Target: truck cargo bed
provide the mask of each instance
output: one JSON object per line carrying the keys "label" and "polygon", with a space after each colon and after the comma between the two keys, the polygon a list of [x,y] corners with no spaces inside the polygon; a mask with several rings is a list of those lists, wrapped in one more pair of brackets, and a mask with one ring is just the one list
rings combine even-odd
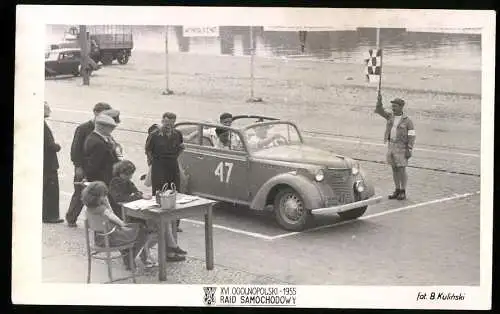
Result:
{"label": "truck cargo bed", "polygon": [[119,33],[115,34],[94,34],[90,36],[97,44],[101,50],[114,49],[133,49],[133,39],[132,34],[122,33],[122,34]]}

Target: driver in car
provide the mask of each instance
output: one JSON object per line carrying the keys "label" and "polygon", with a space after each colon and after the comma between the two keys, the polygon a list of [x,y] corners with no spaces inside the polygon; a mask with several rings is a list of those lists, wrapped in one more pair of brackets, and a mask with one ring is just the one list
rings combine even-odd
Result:
{"label": "driver in car", "polygon": [[275,146],[275,141],[282,137],[278,134],[274,134],[270,136],[269,137],[268,131],[270,127],[271,126],[263,125],[265,126],[260,126],[255,128],[255,135],[250,135],[248,142],[249,146],[253,149],[258,149],[269,148]]}

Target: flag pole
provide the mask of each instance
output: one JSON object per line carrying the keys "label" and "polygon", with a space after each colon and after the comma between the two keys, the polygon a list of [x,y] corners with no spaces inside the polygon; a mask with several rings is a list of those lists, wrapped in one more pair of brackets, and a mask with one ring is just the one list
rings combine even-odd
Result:
{"label": "flag pole", "polygon": [[380,71],[378,89],[378,95],[380,95],[381,91],[382,72],[382,63],[383,55],[382,50],[380,46],[380,28],[377,28],[376,35],[376,41],[377,51],[381,50],[380,51]]}
{"label": "flag pole", "polygon": [[162,93],[162,95],[171,95],[174,93],[173,92],[169,87],[169,56],[168,41],[168,37],[169,25],[165,26],[165,66],[166,78],[165,76],[166,82],[165,89]]}

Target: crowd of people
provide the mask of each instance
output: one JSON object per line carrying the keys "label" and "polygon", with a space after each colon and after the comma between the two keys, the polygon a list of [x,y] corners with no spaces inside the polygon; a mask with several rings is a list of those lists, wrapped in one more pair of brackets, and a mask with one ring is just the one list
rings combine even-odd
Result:
{"label": "crowd of people", "polygon": [[[131,218],[125,224],[120,204],[141,199],[150,199],[166,184],[174,184],[180,188],[180,176],[178,158],[184,147],[182,134],[174,128],[176,117],[175,113],[165,113],[160,124],[151,125],[145,145],[146,160],[150,168],[151,182],[151,194],[142,193],[132,181],[136,166],[129,160],[124,159],[123,148],[115,139],[112,134],[120,122],[120,111],[113,108],[107,103],[99,102],[93,108],[94,118],[76,127],[71,148],[71,160],[74,166],[74,191],[65,217],[68,227],[77,227],[77,220],[84,206],[86,207],[86,217],[93,226],[103,225],[103,221],[116,228],[109,236],[110,245],[118,246],[134,242],[134,259],[139,258],[146,267],[158,264],[152,259],[148,249],[155,244],[151,235],[159,233],[157,222]],[[43,223],[60,223],[65,221],[59,217],[59,185],[58,172],[59,164],[57,154],[61,148],[55,141],[53,134],[45,121],[44,148],[44,172],[42,218]],[[179,219],[166,226],[165,239],[167,255],[167,261],[183,261],[187,252],[178,246],[176,232],[181,232]],[[127,269],[131,268],[127,251],[122,251],[124,265]],[[49,104],[44,102],[44,117],[48,118],[51,112]],[[96,245],[104,240],[96,235]]]}

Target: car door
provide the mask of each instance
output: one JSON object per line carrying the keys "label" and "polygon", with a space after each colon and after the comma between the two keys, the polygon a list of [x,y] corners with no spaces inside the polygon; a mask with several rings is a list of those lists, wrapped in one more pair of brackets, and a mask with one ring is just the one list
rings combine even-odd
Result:
{"label": "car door", "polygon": [[59,74],[63,75],[72,74],[71,72],[72,66],[71,68],[71,63],[72,63],[70,59],[71,55],[67,52],[61,52],[59,56],[58,63],[58,70]]}
{"label": "car door", "polygon": [[248,174],[248,157],[245,150],[231,150],[218,148],[213,146],[214,142],[207,136],[211,130],[204,130],[204,138],[203,145],[197,145],[187,144],[189,156],[186,156],[186,163],[189,159],[190,176],[190,187],[193,194],[231,202],[244,203],[248,202],[247,182]]}

